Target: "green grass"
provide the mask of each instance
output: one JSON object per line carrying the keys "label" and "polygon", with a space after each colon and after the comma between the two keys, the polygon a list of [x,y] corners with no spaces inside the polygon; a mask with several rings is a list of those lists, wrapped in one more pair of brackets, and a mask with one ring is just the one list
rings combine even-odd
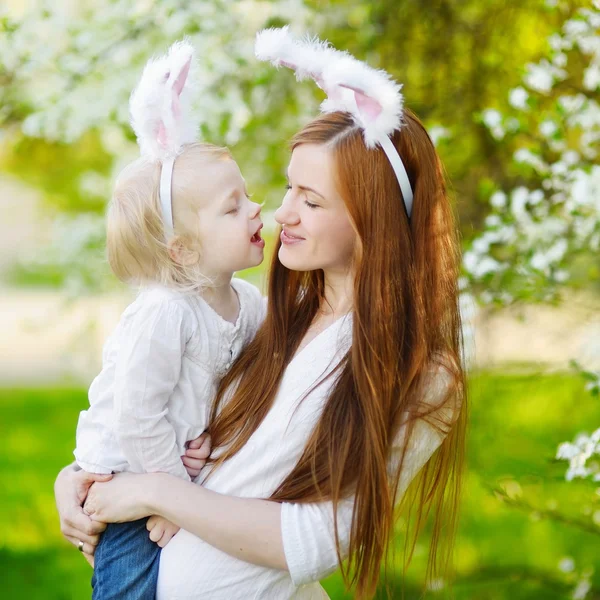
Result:
{"label": "green grass", "polygon": [[[593,567],[600,571],[598,536],[514,507],[510,507],[494,496],[489,487],[517,480],[525,500],[542,511],[555,508],[575,519],[592,519],[581,512],[592,514],[600,509],[600,498],[591,482],[564,483],[565,464],[552,462],[558,443],[572,439],[576,433],[600,425],[598,402],[585,393],[581,380],[569,375],[511,375],[488,372],[471,378],[471,413],[468,469],[456,556],[458,575],[455,591],[456,600],[549,600],[570,598],[574,583],[558,570],[558,562],[565,556],[573,557],[578,569]],[[3,597],[21,599],[77,599],[90,597],[90,569],[75,549],[61,538],[53,497],[53,482],[58,469],[71,460],[77,413],[87,405],[86,391],[76,389],[0,390],[0,576]],[[406,580],[406,598],[416,598],[425,558],[425,546],[420,544]],[[343,595],[340,577],[336,573],[324,583],[332,598],[352,597]],[[400,572],[391,579],[393,597],[400,597]]]}

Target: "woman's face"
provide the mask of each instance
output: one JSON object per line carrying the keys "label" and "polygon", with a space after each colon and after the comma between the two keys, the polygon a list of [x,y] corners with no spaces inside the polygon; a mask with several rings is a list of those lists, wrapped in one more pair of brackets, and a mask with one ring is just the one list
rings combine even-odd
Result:
{"label": "woman's face", "polygon": [[315,144],[301,144],[294,149],[289,163],[287,192],[280,207],[275,213],[275,219],[282,227],[281,239],[282,243],[278,256],[282,264],[289,269],[297,271],[309,271],[319,269],[345,272],[349,270],[356,241],[356,234],[353,228],[344,202],[335,188],[333,173],[333,158],[330,150],[324,146]]}

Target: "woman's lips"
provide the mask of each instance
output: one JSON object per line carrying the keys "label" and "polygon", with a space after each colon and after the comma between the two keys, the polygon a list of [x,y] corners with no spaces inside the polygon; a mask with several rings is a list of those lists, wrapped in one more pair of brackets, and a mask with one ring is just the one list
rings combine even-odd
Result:
{"label": "woman's lips", "polygon": [[284,230],[282,230],[280,237],[282,243],[286,245],[293,245],[301,242],[305,239],[297,236],[294,236],[288,233]]}

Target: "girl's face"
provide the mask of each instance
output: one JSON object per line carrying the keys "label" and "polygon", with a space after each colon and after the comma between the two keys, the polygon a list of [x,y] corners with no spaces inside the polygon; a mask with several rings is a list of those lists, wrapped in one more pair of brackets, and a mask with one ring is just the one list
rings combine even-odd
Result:
{"label": "girl's face", "polygon": [[244,180],[237,164],[233,159],[228,159],[213,161],[199,171],[197,181],[198,195],[201,200],[198,212],[198,231],[202,249],[201,258],[202,272],[208,276],[217,277],[258,265],[263,261],[264,243],[259,233],[263,225],[260,216],[261,206],[249,199]]}
{"label": "girl's face", "polygon": [[310,144],[302,144],[294,148],[288,169],[288,190],[279,209],[275,212],[275,219],[282,227],[281,239],[282,243],[278,256],[282,264],[289,269],[297,271],[307,271],[319,269],[346,273],[350,268],[356,240],[356,233],[352,226],[345,204],[335,188],[333,173],[333,160],[330,151],[322,145]]}

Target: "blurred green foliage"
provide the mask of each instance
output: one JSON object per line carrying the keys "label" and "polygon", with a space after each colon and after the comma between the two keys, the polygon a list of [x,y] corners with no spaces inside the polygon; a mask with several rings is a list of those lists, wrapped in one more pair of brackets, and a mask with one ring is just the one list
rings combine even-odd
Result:
{"label": "blurred green foliage", "polygon": [[[554,600],[570,598],[577,574],[560,572],[558,565],[563,558],[572,557],[576,571],[588,567],[600,568],[597,535],[543,516],[543,511],[568,513],[578,506],[599,509],[600,498],[590,499],[591,482],[581,481],[563,485],[564,465],[551,461],[558,443],[589,424],[597,415],[597,402],[584,392],[582,380],[571,375],[509,374],[482,373],[471,378],[471,428],[466,483],[456,555],[457,577],[455,588],[456,600]],[[59,469],[71,460],[77,414],[88,405],[85,391],[80,389],[1,390],[0,395],[0,577],[3,598],[37,600],[81,599],[90,596],[89,581],[91,570],[76,550],[61,538],[53,497],[53,481]],[[405,583],[406,599],[419,598],[425,557],[425,545],[421,542]],[[506,506],[489,488],[499,486],[523,492],[520,496],[539,510],[522,510]],[[343,594],[340,577],[336,573],[324,583],[332,599],[351,598]],[[400,553],[390,582],[393,598],[401,598]],[[596,575],[595,594],[600,587],[600,581]],[[427,597],[441,597],[440,593],[432,592]],[[589,499],[581,505],[579,497]]]}
{"label": "blurred green foliage", "polygon": [[[486,212],[485,202],[493,185],[507,187],[521,176],[507,168],[515,145],[498,143],[481,123],[480,114],[487,107],[506,109],[510,89],[518,85],[524,65],[539,58],[546,50],[546,38],[558,25],[565,14],[549,9],[546,0],[524,0],[518,3],[501,0],[401,0],[366,1],[310,0],[304,3],[318,14],[319,34],[377,67],[384,67],[402,83],[407,106],[416,112],[428,127],[443,126],[450,136],[440,142],[439,149],[457,197],[463,231],[469,237]],[[254,81],[240,80],[243,98],[256,110],[243,130],[241,141],[232,149],[253,191],[271,207],[275,207],[283,195],[284,170],[288,156],[285,144],[309,116],[314,114],[323,94],[309,83],[299,84],[306,89],[301,94],[292,74],[284,70],[273,75],[271,67],[256,63]],[[62,211],[101,211],[107,199],[83,193],[78,184],[82,173],[93,171],[109,177],[115,157],[103,145],[101,131],[92,130],[71,144],[63,144],[42,139],[27,139],[10,129],[10,122],[4,122],[11,134],[0,158],[2,167],[45,191],[50,204]],[[265,83],[268,87],[266,100],[258,106],[252,100],[254,87]],[[212,130],[214,143],[224,143],[229,124],[225,121]],[[567,0],[561,3],[568,13],[586,4],[586,0]],[[12,117],[16,125],[28,112],[23,105]],[[264,24],[275,27],[283,23],[280,18]],[[131,40],[139,33],[135,27],[130,29]],[[312,106],[306,106],[306,97],[314,99]],[[100,62],[94,69],[110,68]],[[172,41],[165,34],[164,47]],[[198,29],[191,22],[189,33]],[[124,132],[133,141],[132,131]],[[295,24],[292,12],[288,21]],[[148,55],[157,50],[148,47]],[[126,34],[121,43],[130,41]]]}

